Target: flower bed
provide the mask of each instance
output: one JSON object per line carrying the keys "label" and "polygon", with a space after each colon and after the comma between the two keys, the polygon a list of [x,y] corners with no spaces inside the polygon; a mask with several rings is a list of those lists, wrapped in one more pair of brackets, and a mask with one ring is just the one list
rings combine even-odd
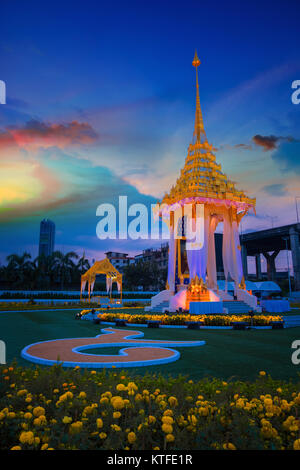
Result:
{"label": "flower bed", "polygon": [[78,368],[63,370],[59,365],[48,369],[30,369],[13,367],[0,367],[0,449],[24,450],[77,449],[141,449],[159,450],[186,449],[291,449],[300,450],[299,430],[300,426],[300,383],[275,381],[262,370],[254,382],[237,381],[228,383],[218,379],[204,379],[195,383],[185,377],[172,378],[150,375],[132,378],[127,373],[82,371]]}
{"label": "flower bed", "polygon": [[[234,322],[251,322],[251,317],[248,315],[201,315],[179,314],[172,315],[156,314],[148,314],[108,313],[102,311],[97,317],[103,321],[110,322],[114,322],[115,319],[120,318],[125,319],[128,324],[145,324],[149,321],[160,321],[162,325],[185,325],[186,322],[195,321],[203,322],[205,326],[230,326]],[[260,314],[253,316],[252,320],[254,326],[268,326],[272,322],[283,322],[282,316],[274,315],[268,315]],[[83,315],[90,312],[92,310],[85,310],[81,312]]]}

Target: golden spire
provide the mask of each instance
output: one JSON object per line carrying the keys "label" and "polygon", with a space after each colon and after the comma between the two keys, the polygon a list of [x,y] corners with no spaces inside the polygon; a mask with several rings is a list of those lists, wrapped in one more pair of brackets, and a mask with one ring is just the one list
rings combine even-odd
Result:
{"label": "golden spire", "polygon": [[196,103],[195,124],[193,138],[193,143],[197,142],[201,143],[201,139],[202,137],[202,141],[207,141],[206,133],[205,133],[202,114],[200,103],[199,89],[198,78],[198,70],[197,68],[201,63],[197,55],[197,51],[195,51],[195,55],[192,64],[196,69]]}
{"label": "golden spire", "polygon": [[236,188],[235,183],[228,178],[222,171],[221,165],[216,162],[216,158],[213,152],[213,146],[208,142],[204,128],[199,95],[198,72],[197,68],[201,63],[196,52],[192,64],[196,69],[196,106],[195,125],[192,142],[189,146],[185,164],[175,184],[167,194],[163,198],[162,202],[170,205],[186,199],[201,198],[201,200],[210,203],[213,199],[230,201],[233,206],[238,206],[241,202],[246,208],[255,207],[255,199],[248,197],[243,191]]}

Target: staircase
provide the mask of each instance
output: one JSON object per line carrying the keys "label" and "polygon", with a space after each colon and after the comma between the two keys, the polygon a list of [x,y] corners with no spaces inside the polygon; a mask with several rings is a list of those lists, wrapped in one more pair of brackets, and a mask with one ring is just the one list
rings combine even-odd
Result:
{"label": "staircase", "polygon": [[300,326],[300,316],[298,315],[294,315],[288,316],[290,315],[285,315],[284,317],[283,315],[284,323],[284,327],[287,328],[295,327]]}
{"label": "staircase", "polygon": [[228,314],[234,314],[232,315],[239,314],[247,314],[251,308],[245,302],[241,301],[234,300],[232,301],[223,301],[223,307],[227,309],[228,309]]}
{"label": "staircase", "polygon": [[157,305],[155,307],[151,308],[151,314],[152,312],[155,313],[162,313],[164,308],[169,308],[169,301],[163,301],[161,302]]}

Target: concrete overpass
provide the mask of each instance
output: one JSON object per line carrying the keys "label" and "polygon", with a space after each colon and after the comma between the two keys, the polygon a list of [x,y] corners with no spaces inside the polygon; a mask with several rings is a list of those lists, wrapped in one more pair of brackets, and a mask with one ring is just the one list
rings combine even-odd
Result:
{"label": "concrete overpass", "polygon": [[240,236],[244,274],[246,279],[248,277],[247,256],[254,256],[256,259],[256,275],[259,280],[261,277],[261,266],[260,255],[263,254],[267,262],[267,272],[269,280],[275,280],[276,273],[275,260],[278,254],[282,250],[286,250],[286,246],[291,251],[292,255],[293,268],[294,274],[295,290],[300,290],[300,248],[299,243],[300,223],[293,224],[254,232],[247,233]]}

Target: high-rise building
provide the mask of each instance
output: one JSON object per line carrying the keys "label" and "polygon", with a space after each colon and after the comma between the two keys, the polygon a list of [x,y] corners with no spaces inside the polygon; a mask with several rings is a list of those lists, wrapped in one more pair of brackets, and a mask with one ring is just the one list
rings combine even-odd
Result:
{"label": "high-rise building", "polygon": [[40,226],[39,250],[39,256],[43,255],[48,256],[52,254],[54,250],[55,236],[55,223],[48,219],[45,219],[41,221]]}

